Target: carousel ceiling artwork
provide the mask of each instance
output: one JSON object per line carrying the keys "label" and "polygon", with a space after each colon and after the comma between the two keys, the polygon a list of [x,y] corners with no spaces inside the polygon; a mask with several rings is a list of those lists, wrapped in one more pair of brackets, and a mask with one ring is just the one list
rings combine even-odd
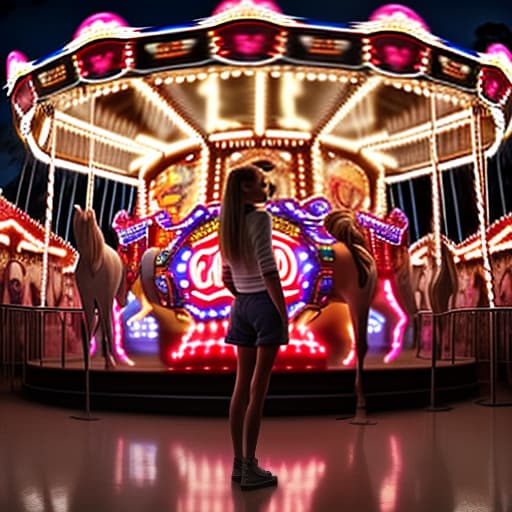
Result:
{"label": "carousel ceiling artwork", "polygon": [[145,215],[173,202],[172,196],[158,201],[158,190],[149,185],[164,171],[172,178],[173,166],[188,165],[188,212],[196,204],[219,200],[226,166],[240,159],[250,159],[254,153],[268,152],[288,182],[286,195],[300,200],[323,192],[325,180],[336,165],[341,169],[335,178],[361,181],[362,197],[343,189],[353,206],[385,215],[385,185],[431,173],[434,163],[440,171],[473,162],[477,151],[490,157],[508,133],[512,111],[512,54],[501,45],[493,45],[484,54],[458,48],[431,33],[425,22],[409,8],[395,4],[381,6],[366,21],[339,26],[316,23],[284,15],[273,2],[242,1],[221,3],[211,16],[185,26],[141,29],[130,27],[120,16],[101,12],[83,21],[71,42],[48,57],[29,62],[21,52],[12,51],[7,61],[8,89],[16,128],[36,158],[64,169],[100,176],[139,187],[139,207]]}

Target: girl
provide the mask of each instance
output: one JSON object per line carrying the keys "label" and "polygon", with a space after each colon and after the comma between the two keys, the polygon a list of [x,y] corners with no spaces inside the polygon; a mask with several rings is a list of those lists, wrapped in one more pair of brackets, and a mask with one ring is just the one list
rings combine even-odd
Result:
{"label": "girl", "polygon": [[229,417],[234,456],[232,480],[240,483],[243,491],[277,484],[277,476],[259,467],[255,455],[264,402],[266,397],[272,368],[279,346],[288,343],[288,320],[285,300],[271,243],[272,228],[271,215],[256,206],[268,200],[270,185],[262,171],[254,165],[248,165],[233,170],[229,173],[221,207],[219,234],[220,247],[223,258],[223,282],[235,297],[226,342],[237,346],[237,363],[236,380],[230,406]]}

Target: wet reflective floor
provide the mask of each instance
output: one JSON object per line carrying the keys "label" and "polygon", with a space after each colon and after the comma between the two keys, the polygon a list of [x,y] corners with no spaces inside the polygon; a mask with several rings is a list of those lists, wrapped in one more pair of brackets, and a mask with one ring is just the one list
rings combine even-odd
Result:
{"label": "wet reflective floor", "polygon": [[226,418],[197,418],[103,412],[91,412],[96,421],[73,420],[72,415],[84,416],[83,411],[63,409],[24,400],[18,394],[2,389],[0,393],[0,512],[130,512],[134,511],[155,512],[335,512],[339,511],[414,512],[471,512],[476,511],[512,512],[512,407],[484,407],[471,401],[455,403],[451,411],[431,413],[422,409],[382,412],[370,416],[378,424],[371,426],[356,426],[332,416],[264,418],[258,452],[260,463],[279,475],[279,487],[243,493],[230,479],[232,459]]}

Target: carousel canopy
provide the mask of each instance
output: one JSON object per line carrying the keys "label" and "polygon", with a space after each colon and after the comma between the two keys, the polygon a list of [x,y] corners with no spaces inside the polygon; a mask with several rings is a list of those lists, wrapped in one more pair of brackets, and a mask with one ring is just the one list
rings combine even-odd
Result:
{"label": "carousel canopy", "polygon": [[8,89],[16,127],[36,158],[73,171],[87,172],[135,185],[154,175],[163,164],[189,154],[201,155],[204,173],[214,166],[212,152],[226,148],[302,148],[310,151],[313,172],[319,153],[333,151],[367,169],[384,173],[388,184],[432,172],[432,140],[440,171],[473,161],[475,148],[472,138],[475,110],[480,117],[481,148],[487,156],[495,152],[507,131],[512,112],[512,58],[505,48],[496,44],[483,54],[461,49],[430,33],[424,21],[411,10],[398,4],[386,5],[374,12],[368,21],[337,27],[283,15],[273,3],[225,2],[211,16],[185,26],[142,29],[130,27],[123,19],[110,13],[99,13],[84,21],[69,44],[49,56],[30,62],[19,52],[11,52],[8,61]]}

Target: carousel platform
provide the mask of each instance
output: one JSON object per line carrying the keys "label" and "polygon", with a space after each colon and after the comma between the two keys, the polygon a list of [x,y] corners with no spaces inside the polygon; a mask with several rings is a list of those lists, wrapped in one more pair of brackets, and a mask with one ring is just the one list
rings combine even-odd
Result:
{"label": "carousel platform", "polygon": [[[120,366],[105,371],[101,357],[93,358],[89,374],[90,406],[92,410],[117,410],[185,415],[227,415],[230,396],[234,381],[234,374],[230,372],[211,372],[197,373],[169,371],[152,356],[134,358],[134,366]],[[355,371],[352,367],[323,371],[296,372],[286,371],[275,371],[272,377],[265,411],[266,415],[351,414],[355,407],[354,383]],[[431,378],[431,360],[417,357],[416,350],[403,350],[397,359],[388,365],[383,362],[383,354],[369,354],[365,364],[365,388],[368,412],[380,410],[428,406],[430,402]],[[45,360],[42,365],[40,361],[29,361],[24,371],[23,390],[28,396],[38,401],[75,407],[85,403],[86,376],[82,361],[68,361],[63,369],[60,361]],[[436,403],[441,404],[477,396],[479,388],[479,369],[475,358],[459,358],[455,361],[438,361],[435,374]]]}

